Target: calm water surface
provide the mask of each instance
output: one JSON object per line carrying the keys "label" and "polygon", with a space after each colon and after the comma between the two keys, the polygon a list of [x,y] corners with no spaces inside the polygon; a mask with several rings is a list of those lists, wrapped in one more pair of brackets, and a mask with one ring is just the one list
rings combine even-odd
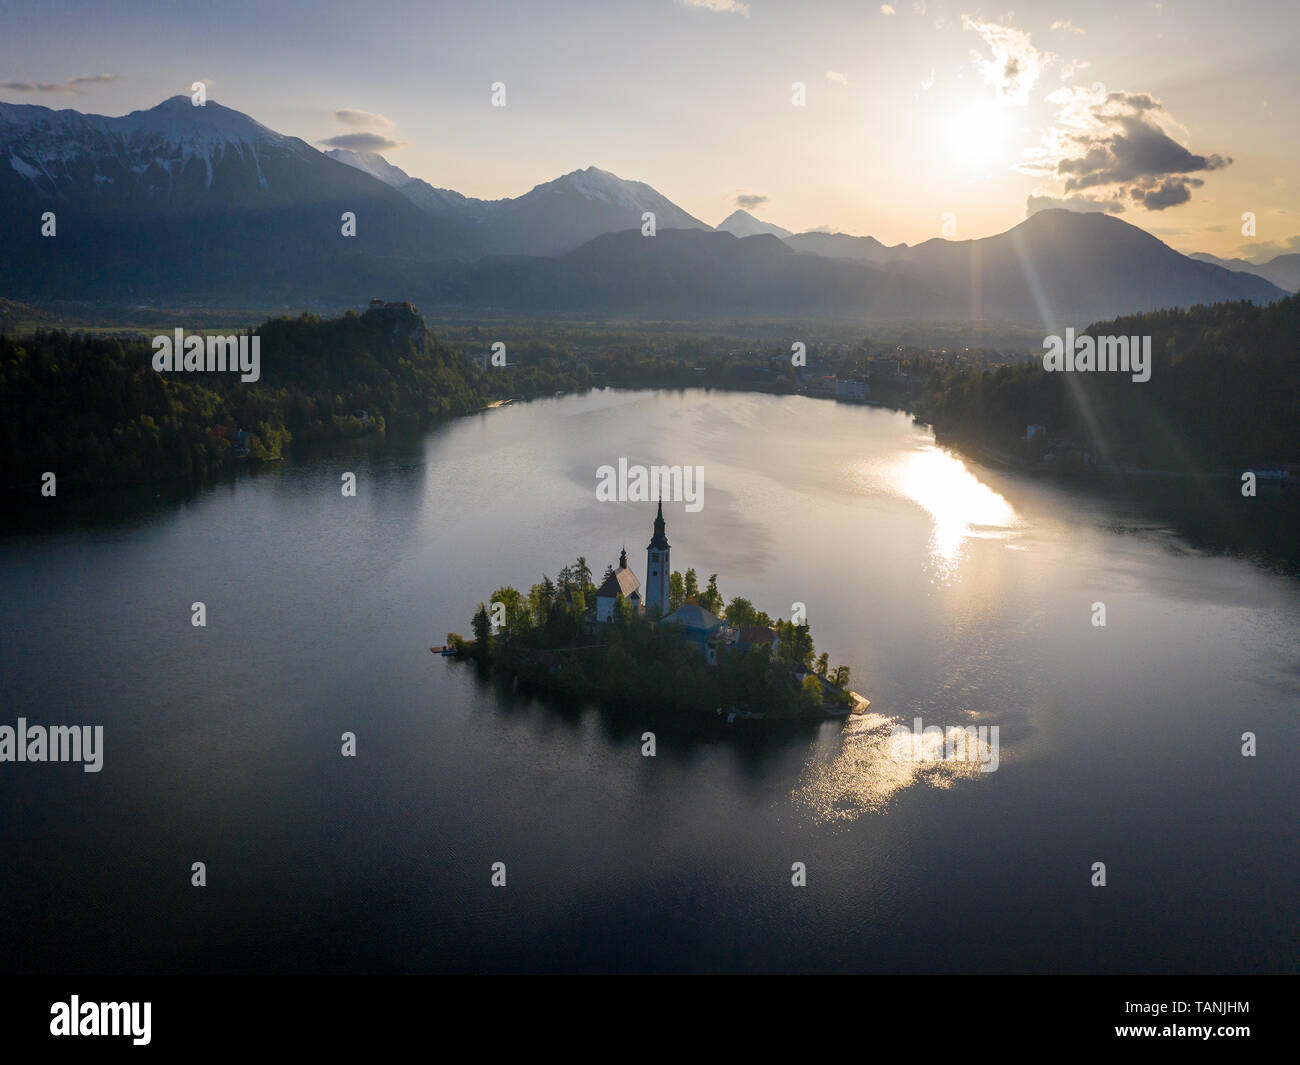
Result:
{"label": "calm water surface", "polygon": [[[106,765],[99,775],[68,765],[0,765],[0,935],[7,969],[38,971],[808,970],[957,971],[1296,971],[1300,590],[1295,578],[1192,548],[1167,528],[1116,502],[954,459],[904,415],[813,400],[741,394],[607,392],[527,404],[455,422],[413,445],[297,462],[228,483],[178,506],[101,528],[0,539],[1,723],[103,723]],[[524,587],[583,553],[598,574],[623,545],[643,578],[654,505],[596,501],[596,466],[619,460],[705,466],[704,509],[665,508],[673,562],[781,617],[805,602],[816,641],[872,701],[871,714],[786,735],[680,736],[649,714],[522,696],[430,651],[502,582]],[[1002,759],[994,774],[889,759],[888,728],[919,715],[925,724],[998,724]],[[640,757],[640,734],[658,731],[658,757]],[[190,864],[207,862],[208,887],[190,887]],[[342,732],[357,733],[358,758],[340,757]],[[338,490],[345,469],[359,474],[355,500]],[[493,861],[508,867],[505,890],[488,885]],[[190,626],[190,604],[206,603],[207,629]],[[808,887],[790,886],[792,862],[806,862]],[[1108,886],[1089,885],[1093,862],[1106,862]],[[1244,731],[1258,735],[1258,757],[1241,757]],[[1105,603],[1107,627],[1092,626],[1093,603]]]}

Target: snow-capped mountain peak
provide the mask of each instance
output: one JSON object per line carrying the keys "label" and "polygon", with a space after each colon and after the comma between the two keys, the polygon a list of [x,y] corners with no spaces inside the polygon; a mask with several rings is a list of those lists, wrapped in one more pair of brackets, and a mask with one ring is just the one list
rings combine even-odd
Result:
{"label": "snow-capped mountain peak", "polygon": [[174,96],[149,109],[114,117],[30,105],[0,104],[0,155],[14,171],[33,182],[44,195],[63,196],[82,185],[101,190],[106,186],[142,185],[152,195],[184,179],[191,192],[194,166],[201,167],[203,189],[211,189],[218,166],[236,161],[249,169],[257,185],[265,189],[268,182],[263,164],[268,157],[296,156],[305,158],[316,153],[301,140],[276,133],[244,114],[211,101],[197,108],[187,96]]}
{"label": "snow-capped mountain peak", "polygon": [[744,209],[737,209],[716,227],[720,231],[728,232],[738,237],[745,237],[762,234],[771,234],[783,239],[793,235],[791,231],[779,226],[760,220]]}
{"label": "snow-capped mountain peak", "polygon": [[324,152],[328,157],[369,174],[396,189],[400,189],[414,179],[400,168],[390,163],[379,154],[352,150],[334,148]]}

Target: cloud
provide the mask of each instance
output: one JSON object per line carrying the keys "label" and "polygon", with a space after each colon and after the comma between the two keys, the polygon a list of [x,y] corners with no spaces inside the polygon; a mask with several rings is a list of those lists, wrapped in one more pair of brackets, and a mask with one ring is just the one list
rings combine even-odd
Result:
{"label": "cloud", "polygon": [[742,194],[737,196],[735,202],[737,207],[748,210],[758,207],[768,202],[769,196],[754,194]]}
{"label": "cloud", "polygon": [[1026,199],[1026,218],[1043,210],[1060,208],[1081,213],[1103,213],[1120,214],[1125,210],[1124,204],[1117,200],[1108,200],[1082,196],[1060,198],[1047,195],[1038,189]]}
{"label": "cloud", "polygon": [[896,10],[890,3],[885,3],[880,6],[880,13],[885,16],[892,16],[896,14]]}
{"label": "cloud", "polygon": [[1050,30],[1078,34],[1082,35],[1086,32],[1082,29],[1073,25],[1070,19],[1053,21],[1050,26]]}
{"label": "cloud", "polygon": [[378,153],[405,147],[407,142],[395,140],[369,131],[335,136],[319,142],[330,147],[345,149],[361,152]]}
{"label": "cloud", "polygon": [[840,72],[831,70],[827,70],[825,74],[826,79],[831,82],[846,86],[848,85],[848,80],[847,76]]}
{"label": "cloud", "polygon": [[1077,72],[1087,69],[1092,65],[1088,60],[1072,60],[1065,64],[1061,72],[1061,80],[1064,81],[1071,79]]}
{"label": "cloud", "polygon": [[1261,264],[1279,255],[1300,252],[1300,235],[1296,235],[1287,239],[1279,241],[1255,242],[1241,245],[1238,252],[1240,256]]}
{"label": "cloud", "polygon": [[738,0],[677,0],[685,6],[711,11],[717,13],[738,14],[748,18],[750,12],[749,5]]}
{"label": "cloud", "polygon": [[933,87],[935,79],[935,73],[933,67],[928,77],[921,82],[921,88],[923,91],[927,91]]}
{"label": "cloud", "polygon": [[997,89],[999,97],[1008,102],[1026,104],[1030,92],[1045,66],[1055,58],[1049,53],[1041,52],[1032,45],[1029,34],[1022,30],[962,15],[963,29],[973,30],[981,36],[992,53],[991,57],[985,57],[975,50],[971,52],[974,63],[986,82]]}
{"label": "cloud", "polygon": [[335,111],[335,118],[339,123],[350,127],[375,131],[392,131],[396,125],[384,115],[355,109],[344,108]]}
{"label": "cloud", "polygon": [[1124,197],[1148,210],[1161,210],[1188,202],[1192,188],[1200,188],[1204,180],[1190,175],[1217,170],[1230,165],[1233,160],[1219,154],[1195,154],[1174,137],[1184,133],[1160,101],[1145,93],[1108,92],[1099,84],[1090,89],[1077,86],[1059,89],[1046,98],[1059,108],[1054,125],[1045,132],[1043,146],[1029,151],[1017,170],[1061,181],[1067,195],[1089,189],[1106,190],[1102,198]]}
{"label": "cloud", "polygon": [[1182,179],[1168,179],[1153,187],[1134,186],[1130,190],[1130,197],[1148,210],[1162,210],[1168,207],[1180,205],[1190,200],[1190,186],[1200,187],[1204,182],[1194,179],[1184,178]]}
{"label": "cloud", "polygon": [[119,76],[114,74],[99,74],[74,77],[63,82],[49,83],[14,81],[0,82],[0,89],[22,93],[39,93],[63,95],[77,95],[79,86],[113,82],[119,80]]}

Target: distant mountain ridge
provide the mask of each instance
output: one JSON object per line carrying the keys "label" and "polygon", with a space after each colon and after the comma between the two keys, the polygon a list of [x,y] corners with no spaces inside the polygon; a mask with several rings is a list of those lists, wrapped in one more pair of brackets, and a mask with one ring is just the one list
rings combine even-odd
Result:
{"label": "distant mountain ridge", "polygon": [[[377,155],[336,151],[327,154],[212,101],[200,108],[182,95],[118,118],[0,102],[0,295],[25,301],[192,302],[268,309],[355,306],[376,294],[414,299],[422,306],[502,311],[709,315],[730,313],[1060,322],[1226,300],[1273,301],[1284,293],[1267,279],[1182,255],[1140,229],[1111,216],[1043,211],[1005,233],[976,240],[885,246],[873,238],[821,233],[794,234],[737,210],[715,231],[650,187],[592,167],[568,173],[509,200],[480,201],[414,178]],[[40,220],[47,211],[57,216],[57,236],[42,237]],[[657,236],[642,236],[642,215],[654,212]]]}
{"label": "distant mountain ridge", "polygon": [[644,212],[654,213],[657,228],[710,228],[644,183],[625,180],[595,167],[574,171],[537,186],[520,197],[490,201],[467,197],[411,177],[376,154],[332,150],[326,155],[371,174],[401,192],[410,201],[435,216],[456,220],[474,228],[482,254],[518,254],[541,255],[565,252],[607,232],[641,228]]}
{"label": "distant mountain ridge", "polygon": [[562,257],[489,258],[469,266],[442,295],[447,301],[468,307],[514,307],[531,310],[681,313],[753,313],[981,320],[994,319],[1041,323],[1050,331],[1126,312],[1115,308],[1150,310],[1234,300],[1272,302],[1284,294],[1267,281],[1187,258],[1143,231],[1110,216],[1052,210],[1039,212],[1005,234],[969,241],[935,239],[916,246],[892,249],[885,264],[801,254],[770,233],[738,238],[729,233],[669,230],[647,239],[634,232],[607,234]]}
{"label": "distant mountain ridge", "polygon": [[744,237],[762,234],[771,234],[783,239],[793,236],[791,231],[767,222],[761,221],[744,209],[738,209],[716,226],[717,231],[728,232],[738,237]]}
{"label": "distant mountain ridge", "polygon": [[1190,253],[1189,258],[1210,263],[1232,270],[1262,277],[1288,292],[1293,293],[1300,289],[1300,253],[1291,253],[1279,255],[1262,264],[1256,264],[1240,258],[1226,260],[1207,253]]}

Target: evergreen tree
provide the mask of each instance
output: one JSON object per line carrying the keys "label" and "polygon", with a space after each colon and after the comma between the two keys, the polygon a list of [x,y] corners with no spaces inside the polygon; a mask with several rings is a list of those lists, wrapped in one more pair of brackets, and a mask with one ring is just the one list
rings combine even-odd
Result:
{"label": "evergreen tree", "polygon": [[702,606],[714,614],[720,614],[722,610],[723,600],[717,585],[717,573],[711,574],[705,592],[700,600]]}
{"label": "evergreen tree", "polygon": [[668,613],[674,612],[682,606],[685,600],[685,586],[681,571],[673,571],[669,578],[668,599]]}
{"label": "evergreen tree", "polygon": [[684,602],[699,602],[699,592],[697,575],[693,568],[689,568],[686,572],[684,582]]}
{"label": "evergreen tree", "polygon": [[485,659],[489,657],[490,651],[491,620],[486,604],[480,602],[472,620],[472,627],[477,646],[477,650],[480,656]]}

